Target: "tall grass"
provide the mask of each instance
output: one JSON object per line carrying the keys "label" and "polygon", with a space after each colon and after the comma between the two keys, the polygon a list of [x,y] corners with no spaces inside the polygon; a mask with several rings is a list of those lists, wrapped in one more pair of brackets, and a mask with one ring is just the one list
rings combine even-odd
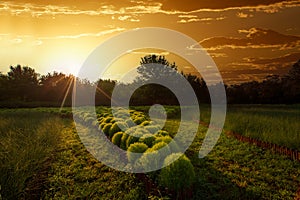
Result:
{"label": "tall grass", "polygon": [[28,182],[32,181],[33,176],[39,172],[43,166],[43,164],[49,157],[58,144],[59,138],[59,134],[63,127],[63,122],[57,117],[52,115],[26,109],[22,110],[0,110],[0,174],[1,172],[0,181],[1,190],[0,193],[3,199],[17,199],[24,198],[26,186]]}
{"label": "tall grass", "polygon": [[297,107],[281,106],[244,106],[242,107],[230,107],[227,114],[225,125],[225,129],[233,131],[249,137],[258,139],[264,141],[288,147],[294,149],[300,150],[300,111]]}
{"label": "tall grass", "polygon": [[[237,133],[243,135],[263,141],[287,147],[296,150],[300,150],[300,109],[299,105],[229,105],[228,107],[224,129],[228,131],[232,131]],[[201,121],[208,123],[210,122],[211,112],[209,105],[200,105],[200,109]],[[177,118],[180,118],[180,113],[177,113]]]}

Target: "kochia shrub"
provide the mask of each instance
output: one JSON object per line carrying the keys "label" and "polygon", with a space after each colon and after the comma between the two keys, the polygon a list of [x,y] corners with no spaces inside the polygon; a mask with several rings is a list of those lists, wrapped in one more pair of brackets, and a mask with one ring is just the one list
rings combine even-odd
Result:
{"label": "kochia shrub", "polygon": [[120,147],[121,149],[126,150],[127,149],[126,144],[127,138],[130,136],[127,134],[125,132],[121,138]]}
{"label": "kochia shrub", "polygon": [[146,126],[150,124],[150,121],[145,121],[143,122],[139,125]]}
{"label": "kochia shrub", "polygon": [[130,145],[127,151],[127,153],[128,161],[132,163],[135,163],[137,159],[138,159],[143,155],[139,154],[132,154],[135,153],[144,153],[148,148],[148,146],[146,144],[138,142],[135,143]]}
{"label": "kochia shrub", "polygon": [[[166,159],[165,158],[164,165],[169,165],[162,169],[161,170],[159,177],[159,184],[164,187],[166,187],[174,191],[178,191],[186,189],[191,187],[195,178],[195,174],[193,165],[192,164],[188,158],[180,153],[170,154]],[[172,163],[171,162],[176,159],[178,159]]]}
{"label": "kochia shrub", "polygon": [[127,138],[126,145],[126,149],[128,149],[130,145],[138,141],[139,140],[139,136],[138,138],[139,135],[133,136],[131,135]]}
{"label": "kochia shrub", "polygon": [[127,133],[131,134],[130,135],[127,140],[126,143],[126,148],[127,148],[132,144],[136,142],[144,135],[149,134],[149,132],[143,128],[137,127],[133,127],[129,129],[125,132]]}
{"label": "kochia shrub", "polygon": [[144,122],[145,120],[145,118],[143,117],[137,117],[133,120],[134,122],[134,123],[138,125]]}
{"label": "kochia shrub", "polygon": [[94,119],[94,117],[88,117],[84,119],[85,123],[89,125],[91,125],[93,123]]}
{"label": "kochia shrub", "polygon": [[152,134],[146,134],[142,136],[139,140],[139,142],[141,142],[145,144],[149,147],[152,147],[153,145],[154,140],[155,142],[156,137]]}
{"label": "kochia shrub", "polygon": [[124,130],[128,129],[128,127],[126,123],[124,122],[115,122],[111,127],[109,133],[109,137],[112,138],[114,134],[120,131],[126,131]]}
{"label": "kochia shrub", "polygon": [[127,110],[121,110],[117,111],[115,114],[114,112],[114,116],[121,118],[128,117],[129,113],[128,114]]}
{"label": "kochia shrub", "polygon": [[154,144],[161,143],[159,142],[164,142],[168,144],[169,143],[173,140],[172,139],[170,136],[163,136],[161,137],[156,137],[155,142],[154,140]]}
{"label": "kochia shrub", "polygon": [[153,134],[160,130],[159,126],[151,125],[147,125],[149,126],[145,126],[145,129],[149,131],[149,132]]}
{"label": "kochia shrub", "polygon": [[124,122],[129,126],[127,127],[131,127],[135,126],[135,124],[132,119],[128,119]]}
{"label": "kochia shrub", "polygon": [[173,152],[178,152],[180,151],[179,147],[174,140],[173,143],[172,142],[173,139],[169,136],[164,136],[162,137],[156,137],[155,141],[153,143],[154,145],[158,143],[163,142],[167,143],[172,153]]}
{"label": "kochia shrub", "polygon": [[122,132],[117,132],[117,134],[116,132],[112,138],[112,142],[115,146],[116,145],[120,147],[121,141],[121,139],[124,133]]}
{"label": "kochia shrub", "polygon": [[158,152],[156,151],[148,151],[146,150],[141,157],[137,160],[137,164],[138,166],[146,171],[149,171],[153,169],[157,169],[159,168],[158,159]]}
{"label": "kochia shrub", "polygon": [[98,129],[100,130],[101,129],[102,131],[103,127],[108,123],[103,122],[101,123],[100,124]]}
{"label": "kochia shrub", "polygon": [[101,116],[106,117],[110,116],[110,113],[105,113]]}
{"label": "kochia shrub", "polygon": [[158,152],[159,156],[157,159],[159,166],[162,166],[164,162],[164,160],[167,156],[171,154],[171,151],[167,143],[163,142],[159,142],[159,143],[154,144],[152,147],[147,150],[147,152],[151,152],[156,151]]}
{"label": "kochia shrub", "polygon": [[[163,142],[161,142],[154,144],[152,148],[151,149],[151,150],[156,151],[161,149],[166,146],[168,146],[164,149],[169,150],[168,145],[168,144],[162,141]],[[168,151],[169,153],[171,152],[169,151]]]}
{"label": "kochia shrub", "polygon": [[102,130],[107,137],[109,134],[110,129],[112,125],[112,123],[109,123],[105,125],[104,126]]}
{"label": "kochia shrub", "polygon": [[97,120],[95,120],[92,122],[92,126],[96,127],[100,125],[99,124]]}
{"label": "kochia shrub", "polygon": [[107,117],[101,122],[106,123],[110,123],[113,119],[113,117]]}
{"label": "kochia shrub", "polygon": [[163,130],[159,130],[158,133],[158,135],[163,136],[169,136],[169,133],[167,131]]}

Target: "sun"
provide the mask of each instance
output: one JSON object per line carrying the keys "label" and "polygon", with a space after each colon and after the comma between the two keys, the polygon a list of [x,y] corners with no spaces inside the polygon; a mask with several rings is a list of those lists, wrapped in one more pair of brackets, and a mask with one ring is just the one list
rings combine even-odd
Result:
{"label": "sun", "polygon": [[78,73],[81,66],[81,65],[80,61],[72,60],[65,60],[63,64],[65,73],[75,75],[75,77]]}
{"label": "sun", "polygon": [[59,71],[60,71],[66,74],[71,74],[77,76],[78,73],[82,65],[83,60],[82,62],[80,59],[72,57],[66,57],[62,59],[57,61],[55,65],[56,65],[56,70]]}

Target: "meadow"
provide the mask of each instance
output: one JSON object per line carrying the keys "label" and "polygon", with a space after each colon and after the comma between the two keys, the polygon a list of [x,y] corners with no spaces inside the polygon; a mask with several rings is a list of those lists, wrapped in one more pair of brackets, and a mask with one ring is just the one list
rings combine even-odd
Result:
{"label": "meadow", "polygon": [[[77,134],[72,117],[71,108],[65,108],[61,111],[56,108],[14,109],[4,109],[0,111],[0,143],[1,199],[27,199],[31,198],[54,199],[174,199],[178,198],[189,199],[295,199],[300,185],[300,162],[291,160],[288,157],[276,154],[272,151],[239,141],[224,132],[232,131],[265,141],[297,149],[300,143],[299,134],[299,106],[244,106],[237,105],[229,107],[224,129],[218,142],[211,153],[203,159],[198,158],[199,150],[208,128],[200,123],[197,135],[192,144],[185,153],[184,158],[176,164],[153,173],[135,174],[117,171],[106,166],[95,159],[86,149],[81,142]],[[107,138],[119,147],[128,150],[127,159],[135,162],[141,158],[132,158],[130,152],[144,152],[143,158],[169,143],[175,135],[179,125],[180,113],[178,107],[166,106],[168,119],[162,131],[155,130],[155,124],[151,124],[146,113],[150,107],[132,107],[131,116],[135,123],[150,127],[149,131],[154,133],[152,140],[141,140],[134,137],[129,137],[115,125],[123,126],[111,117],[110,109],[103,107],[97,107],[97,123],[87,113],[73,113],[81,120],[82,126],[92,125],[103,130]],[[209,106],[201,106],[201,121],[209,123],[210,111]],[[131,131],[140,129],[123,124]],[[183,165],[189,173],[184,174],[180,169]],[[185,186],[184,191],[178,188]]]}
{"label": "meadow", "polygon": [[[224,128],[225,130],[232,131],[236,133],[263,141],[268,142],[300,151],[300,122],[300,109],[299,105],[229,105],[225,123]],[[201,120],[209,124],[210,112],[210,108],[207,106],[201,106]]]}

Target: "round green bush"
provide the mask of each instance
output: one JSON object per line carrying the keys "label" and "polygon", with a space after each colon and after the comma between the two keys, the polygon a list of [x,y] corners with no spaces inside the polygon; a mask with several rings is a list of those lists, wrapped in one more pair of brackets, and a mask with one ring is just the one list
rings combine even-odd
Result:
{"label": "round green bush", "polygon": [[154,144],[151,148],[151,150],[156,151],[161,149],[166,146],[168,147],[164,149],[168,149],[169,151],[168,144],[162,141],[161,142]]}
{"label": "round green bush", "polygon": [[156,137],[152,134],[146,134],[142,136],[139,140],[139,142],[141,142],[145,144],[149,147],[152,147],[153,145],[154,140],[155,142]]}
{"label": "round green bush", "polygon": [[112,138],[114,134],[120,131],[126,131],[124,130],[128,129],[128,127],[126,123],[124,122],[115,122],[111,127],[109,133],[109,137]]}
{"label": "round green bush", "polygon": [[151,150],[155,151],[159,151],[159,153],[161,157],[161,164],[163,164],[164,159],[169,155],[172,153],[168,144],[164,142],[160,142],[155,144],[151,147]]}
{"label": "round green bush", "polygon": [[147,125],[149,126],[145,126],[145,129],[149,131],[149,132],[153,134],[160,130],[159,126],[151,125]]}
{"label": "round green bush", "polygon": [[105,119],[104,117],[103,123],[110,123],[113,119],[113,117],[106,117]]}
{"label": "round green bush", "polygon": [[128,134],[124,133],[122,137],[121,136],[120,148],[124,150],[127,150],[126,144],[127,138],[130,136]]}
{"label": "round green bush", "polygon": [[139,125],[145,121],[144,117],[136,117],[133,121],[135,124]]}
{"label": "round green bush", "polygon": [[97,114],[97,118],[99,122],[100,122],[105,118],[101,116],[100,118]]}
{"label": "round green bush", "polygon": [[154,151],[158,152],[159,157],[157,157],[157,161],[160,167],[163,165],[164,161],[164,160],[167,156],[171,154],[171,152],[170,148],[169,148],[167,143],[163,142],[159,142],[161,143],[154,144],[151,148],[147,149],[146,153],[147,152],[154,152]]}
{"label": "round green bush", "polygon": [[111,115],[108,113],[104,113],[102,116],[105,118]]}
{"label": "round green bush", "polygon": [[128,119],[124,122],[129,126],[127,127],[132,127],[136,125],[133,121],[132,119]]}
{"label": "round green bush", "polygon": [[148,146],[146,144],[138,142],[131,144],[127,150],[127,153],[128,161],[132,163],[135,163],[137,159],[138,159],[143,155],[135,154],[132,153],[144,153],[148,148]]}
{"label": "round green bush", "polygon": [[118,117],[123,118],[127,116],[128,118],[129,112],[128,114],[127,110],[120,110],[116,112],[115,111],[114,116]]}
{"label": "round green bush", "polygon": [[169,133],[168,132],[163,130],[159,130],[158,133],[158,135],[163,136],[169,136]]}
{"label": "round green bush", "polygon": [[[162,169],[161,170],[159,177],[159,185],[160,185],[174,191],[178,191],[186,189],[191,187],[194,181],[195,177],[194,167],[188,158],[180,153],[170,154],[166,159],[165,158],[164,165],[168,165],[164,168]],[[172,163],[170,162],[175,161]]]}
{"label": "round green bush", "polygon": [[174,152],[179,152],[180,150],[178,146],[174,140],[173,143],[171,143],[173,139],[169,136],[164,136],[162,137],[157,137],[155,141],[154,140],[153,145],[158,144],[156,143],[164,142],[168,144],[171,151],[171,152],[176,153]]}
{"label": "round green bush", "polygon": [[143,154],[137,161],[137,165],[142,169],[143,169],[147,172],[148,171],[152,171],[152,169],[157,169],[159,168],[158,159],[157,160],[158,156],[159,156],[157,151],[147,151],[150,149],[147,149]]}
{"label": "round green bush", "polygon": [[150,124],[150,121],[145,121],[143,122],[139,125],[146,126]]}
{"label": "round green bush", "polygon": [[130,145],[138,141],[139,139],[138,135],[137,134],[133,134],[137,136],[134,136],[130,135],[127,139],[126,144],[126,149],[128,149]]}
{"label": "round green bush", "polygon": [[127,130],[126,133],[130,134],[130,135],[127,140],[126,143],[126,148],[127,148],[132,144],[136,142],[143,136],[147,134],[149,134],[149,132],[143,128],[138,126],[134,127],[133,127]]}
{"label": "round green bush", "polygon": [[95,119],[92,123],[92,126],[96,127],[99,126],[99,122],[96,120]]}
{"label": "round green bush", "polygon": [[108,123],[105,125],[104,126],[102,130],[107,137],[109,134],[110,129],[112,125],[112,123]]}
{"label": "round green bush", "polygon": [[90,113],[86,112],[82,114],[83,119],[85,119],[89,117],[93,117],[92,116]]}
{"label": "round green bush", "polygon": [[91,125],[93,123],[94,119],[94,117],[88,117],[84,119],[84,122],[89,125]]}
{"label": "round green bush", "polygon": [[168,144],[169,143],[173,140],[172,139],[170,136],[163,136],[159,137],[156,137],[155,142],[154,140],[154,144],[162,142],[164,142]]}
{"label": "round green bush", "polygon": [[112,142],[113,144],[118,146],[119,147],[120,147],[121,141],[121,139],[124,133],[122,132],[117,132],[117,134],[116,132],[112,138]]}
{"label": "round green bush", "polygon": [[101,128],[102,131],[103,127],[108,123],[103,122],[98,126]]}

